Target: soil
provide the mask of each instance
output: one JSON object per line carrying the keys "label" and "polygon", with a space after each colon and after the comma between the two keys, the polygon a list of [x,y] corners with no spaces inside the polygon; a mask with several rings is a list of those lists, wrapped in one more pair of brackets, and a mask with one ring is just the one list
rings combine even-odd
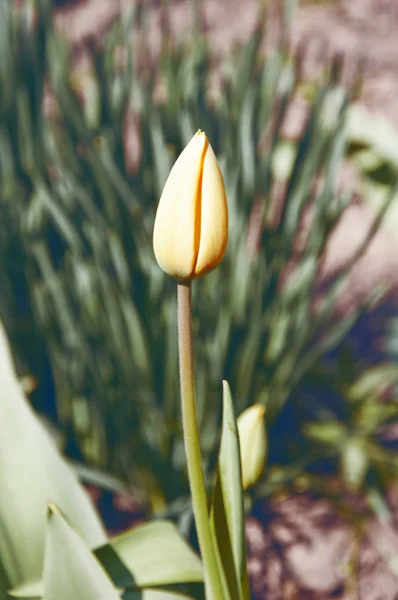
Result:
{"label": "soil", "polygon": [[[398,571],[395,558],[398,554],[398,490],[391,489],[387,500],[391,511],[390,521],[382,522],[374,518],[364,531],[354,530],[347,518],[340,515],[330,502],[306,492],[260,504],[248,519],[246,526],[250,558],[250,573],[254,597],[259,600],[333,600],[398,600]],[[395,39],[398,26],[398,0],[336,0],[327,2],[304,2],[293,23],[292,41],[295,46],[304,43],[322,56],[342,53],[348,63],[361,64],[363,81],[360,103],[376,115],[382,113],[398,127],[398,46]],[[342,311],[350,310],[381,280],[388,281],[395,296],[398,289],[398,233],[384,228],[375,238],[367,253],[354,271],[347,295],[342,301]],[[258,3],[254,0],[203,0],[205,25],[215,52],[225,52],[234,42],[247,39],[254,28]],[[73,3],[64,2],[55,12],[59,28],[66,32],[77,48],[88,35],[102,36],[121,7],[127,6],[129,0],[87,0]],[[337,229],[328,250],[327,269],[331,273],[353,252],[369,227],[374,213],[369,207],[360,204],[351,207]],[[170,2],[172,26],[177,35],[183,35],[190,17],[189,3],[184,0]],[[159,37],[160,2],[150,1],[154,9],[152,34],[155,52]],[[136,520],[136,514],[126,509],[131,521]],[[130,519],[126,515],[126,521],[119,521],[127,526]]]}

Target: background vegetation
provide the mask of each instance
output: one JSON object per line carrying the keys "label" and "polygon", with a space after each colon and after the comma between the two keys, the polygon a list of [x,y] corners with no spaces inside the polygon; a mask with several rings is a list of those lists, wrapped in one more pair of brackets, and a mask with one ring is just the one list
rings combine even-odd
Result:
{"label": "background vegetation", "polygon": [[[267,20],[261,11],[253,37],[219,61],[214,60],[197,12],[191,43],[176,42],[171,35],[165,8],[161,52],[154,64],[146,41],[147,9],[138,4],[116,21],[101,42],[86,40],[84,63],[77,63],[68,42],[54,31],[50,2],[35,0],[15,9],[9,1],[1,4],[0,26],[0,315],[11,337],[20,375],[33,374],[39,385],[31,397],[36,410],[57,426],[58,440],[69,457],[88,466],[84,477],[117,490],[126,488],[153,511],[184,516],[189,502],[180,424],[174,284],[157,268],[152,249],[152,228],[158,199],[172,162],[198,128],[207,132],[225,176],[230,214],[230,237],[226,256],[220,268],[193,287],[198,410],[208,478],[213,474],[221,420],[221,378],[229,380],[237,414],[255,401],[266,405],[270,464],[260,485],[252,492],[253,499],[283,490],[312,488],[339,501],[341,490],[363,491],[373,500],[396,475],[398,460],[393,447],[385,442],[386,427],[397,417],[394,386],[398,378],[396,358],[383,350],[365,355],[359,341],[386,289],[381,286],[345,315],[336,309],[350,272],[370,242],[395,197],[397,166],[365,128],[354,132],[352,124],[357,81],[343,82],[341,60],[324,66],[317,78],[308,82],[301,73],[305,51],[293,55],[288,44],[289,2],[279,22],[279,41],[272,49],[264,50]],[[326,249],[332,233],[354,198],[338,181],[343,166],[355,162],[368,184],[375,186],[383,197],[368,236],[343,268],[326,281],[322,275]],[[286,136],[286,119],[298,98],[307,108],[300,134],[294,139]],[[389,315],[383,314],[381,329],[389,330]]]}

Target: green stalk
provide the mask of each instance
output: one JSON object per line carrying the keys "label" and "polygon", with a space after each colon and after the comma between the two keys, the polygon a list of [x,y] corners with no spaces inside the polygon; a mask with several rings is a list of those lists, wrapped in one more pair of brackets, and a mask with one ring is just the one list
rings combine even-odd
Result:
{"label": "green stalk", "polygon": [[199,435],[197,422],[194,377],[194,367],[191,318],[191,282],[178,284],[178,334],[180,377],[180,385],[182,409],[183,431],[190,487],[197,534],[204,568],[206,597],[209,600],[221,600],[223,596],[223,588],[210,531],[208,505],[201,459]]}

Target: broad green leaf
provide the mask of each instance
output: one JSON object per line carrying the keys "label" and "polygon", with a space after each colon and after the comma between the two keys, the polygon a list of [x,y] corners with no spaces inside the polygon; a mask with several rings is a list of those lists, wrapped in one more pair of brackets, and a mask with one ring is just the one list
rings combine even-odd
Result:
{"label": "broad green leaf", "polygon": [[138,590],[129,590],[122,595],[123,600],[193,600],[192,597],[184,594],[172,591],[165,590],[147,589],[142,589]]}
{"label": "broad green leaf", "polygon": [[42,598],[43,594],[43,580],[39,578],[38,580],[26,583],[19,586],[9,591],[9,595],[16,598],[29,598],[37,599]]}
{"label": "broad green leaf", "polygon": [[[122,597],[123,600],[193,600],[191,596],[176,592],[167,590],[151,588],[142,588],[138,589],[130,589],[126,590]],[[43,582],[40,581],[33,584],[21,586],[16,590],[9,592],[12,597],[19,598],[39,599],[42,598],[43,592]],[[2,596],[0,591],[0,600],[7,600],[8,596]]]}
{"label": "broad green leaf", "polygon": [[161,520],[137,527],[112,539],[107,545],[97,549],[95,553],[118,587],[144,587],[203,581],[203,574],[201,561],[180,535],[175,525],[166,521]]}
{"label": "broad green leaf", "polygon": [[218,464],[218,475],[213,498],[211,514],[211,524],[214,537],[219,553],[220,565],[223,570],[230,598],[234,600],[250,598],[248,586],[246,559],[246,549],[244,533],[244,511],[240,451],[238,431],[233,408],[232,400],[228,383],[223,381],[223,416],[221,440]]}
{"label": "broad green leaf", "polygon": [[[107,544],[95,550],[94,554],[118,588],[138,588],[203,581],[203,574],[201,561],[182,538],[174,524],[160,520],[151,523],[139,526],[114,538]],[[22,586],[12,592],[13,597],[43,597],[43,581],[37,581],[27,585]]]}
{"label": "broad green leaf", "polygon": [[98,561],[85,543],[63,518],[55,505],[51,504],[48,509],[46,532],[43,584],[43,600],[120,600],[120,595]]}
{"label": "broad green leaf", "polygon": [[0,322],[0,485],[2,497],[0,504],[0,560],[10,584],[14,586],[41,576],[43,563],[45,516],[49,500],[56,502],[72,524],[90,547],[98,546],[106,541],[106,535],[88,496],[78,482],[77,478],[57,451],[48,433],[35,415],[24,396],[15,372],[11,355],[5,333]]}

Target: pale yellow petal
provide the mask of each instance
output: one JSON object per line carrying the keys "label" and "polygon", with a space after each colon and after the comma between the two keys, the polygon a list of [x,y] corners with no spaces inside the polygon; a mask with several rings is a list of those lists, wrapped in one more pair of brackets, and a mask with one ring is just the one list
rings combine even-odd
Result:
{"label": "pale yellow petal", "polygon": [[198,195],[202,172],[204,153],[208,142],[204,133],[198,132],[191,140],[179,157],[174,165],[166,182],[158,207],[155,221],[153,241],[155,256],[161,268],[170,275],[182,279],[190,278],[193,274],[197,256],[197,223]]}
{"label": "pale yellow petal", "polygon": [[228,209],[223,178],[216,158],[212,148],[208,143],[203,165],[201,197],[200,232],[200,237],[199,250],[194,271],[195,277],[210,271],[216,267],[222,259],[225,251],[228,239]]}
{"label": "pale yellow petal", "polygon": [[267,440],[264,419],[265,408],[261,405],[257,404],[246,409],[237,419],[237,423],[240,441],[241,460],[242,468],[242,485],[245,490],[254,485],[260,478],[263,472],[265,466],[267,453]]}

